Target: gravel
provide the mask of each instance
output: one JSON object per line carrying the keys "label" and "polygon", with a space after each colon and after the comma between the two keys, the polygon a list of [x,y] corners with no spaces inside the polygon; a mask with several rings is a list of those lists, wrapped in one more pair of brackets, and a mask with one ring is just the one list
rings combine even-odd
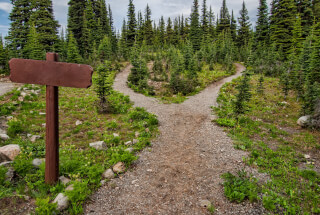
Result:
{"label": "gravel", "polygon": [[241,162],[243,157],[247,156],[246,152],[234,149],[232,141],[223,130],[212,122],[213,116],[210,107],[216,105],[216,100],[220,87],[225,83],[239,76],[245,68],[237,63],[237,74],[213,84],[200,93],[190,98],[182,104],[162,104],[154,98],[135,93],[127,87],[127,80],[131,67],[129,66],[122,72],[117,75],[113,88],[129,96],[136,106],[143,107],[148,111],[157,115],[160,123],[160,135],[153,141],[152,146],[139,154],[139,160],[135,162],[133,168],[120,177],[112,180],[109,184],[99,189],[85,206],[85,214],[189,214],[209,214],[209,212],[198,203],[204,199],[211,202],[216,209],[215,214],[263,214],[264,210],[261,205],[247,202],[237,204],[229,202],[224,195],[221,174],[228,171],[235,173],[246,166]]}

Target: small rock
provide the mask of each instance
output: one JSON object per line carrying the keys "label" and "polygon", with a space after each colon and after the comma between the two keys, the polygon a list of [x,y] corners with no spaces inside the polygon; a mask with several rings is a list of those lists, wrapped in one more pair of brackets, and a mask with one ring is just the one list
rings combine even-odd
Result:
{"label": "small rock", "polygon": [[91,145],[89,146],[98,150],[107,150],[107,146],[104,141],[100,141],[92,143],[88,144]]}
{"label": "small rock", "polygon": [[30,114],[33,114],[34,112],[35,111],[30,111]]}
{"label": "small rock", "polygon": [[304,157],[306,159],[310,159],[312,157],[309,155],[305,154]]}
{"label": "small rock", "polygon": [[39,159],[37,158],[32,161],[32,165],[37,168],[41,167],[39,166],[45,161],[43,159]]}
{"label": "small rock", "polygon": [[7,120],[12,120],[13,118],[13,116],[9,116],[8,115]]}
{"label": "small rock", "polygon": [[84,124],[83,123],[83,122],[79,120],[76,121],[76,126]]}
{"label": "small rock", "polygon": [[66,191],[70,191],[74,190],[74,185],[73,184],[69,185],[66,189]]}
{"label": "small rock", "polygon": [[33,134],[27,134],[27,136],[29,139],[32,135]]}
{"label": "small rock", "polygon": [[137,139],[133,139],[133,144],[137,144],[139,141]]}
{"label": "small rock", "polygon": [[308,126],[306,125],[310,122],[311,116],[309,115],[307,116],[303,116],[298,119],[297,124],[301,126],[302,127]]}
{"label": "small rock", "polygon": [[200,206],[206,208],[208,208],[212,206],[211,202],[207,200],[201,200],[200,202]]}
{"label": "small rock", "polygon": [[111,179],[115,177],[115,175],[113,171],[111,170],[113,169],[109,169],[105,171],[102,175],[103,178],[106,179]]}
{"label": "small rock", "polygon": [[57,209],[60,211],[67,209],[69,205],[69,201],[68,197],[63,194],[64,193],[59,193],[57,197],[54,199],[53,203],[57,203]]}
{"label": "small rock", "polygon": [[0,166],[9,167],[13,164],[13,161],[8,161],[0,163]]}
{"label": "small rock", "polygon": [[23,98],[27,96],[27,93],[25,92],[21,92],[21,95]]}
{"label": "small rock", "polygon": [[100,182],[102,186],[106,184],[106,180],[101,180]]}
{"label": "small rock", "polygon": [[134,181],[133,179],[132,184],[135,184],[140,180],[138,179],[135,180]]}
{"label": "small rock", "polygon": [[151,131],[149,130],[151,129],[147,128],[145,130],[147,133]]}
{"label": "small rock", "polygon": [[115,133],[113,133],[114,138],[115,137],[119,137],[119,134]]}
{"label": "small rock", "polygon": [[40,112],[39,115],[46,115],[46,113]]}
{"label": "small rock", "polygon": [[151,169],[147,169],[147,172],[153,172],[153,170]]}
{"label": "small rock", "polygon": [[32,137],[31,135],[30,141],[34,143],[35,142],[37,142],[35,141],[41,138],[41,136],[37,135],[33,135]]}
{"label": "small rock", "polygon": [[24,97],[20,96],[19,98],[18,96],[18,101],[23,102],[24,101]]}
{"label": "small rock", "polygon": [[46,127],[46,123],[44,123],[43,122],[42,127]]}
{"label": "small rock", "polygon": [[132,141],[128,141],[124,144],[127,146],[132,145]]}
{"label": "small rock", "polygon": [[19,145],[13,144],[9,144],[11,145],[5,145],[7,146],[0,147],[0,153],[1,153],[5,155],[12,161],[17,157],[21,150]]}
{"label": "small rock", "polygon": [[135,132],[135,136],[137,139],[140,135],[140,133],[139,132]]}
{"label": "small rock", "polygon": [[14,176],[14,169],[11,167],[9,167],[5,175],[6,177],[6,181],[11,181]]}
{"label": "small rock", "polygon": [[9,139],[11,138],[6,134],[0,134],[0,139],[5,141]]}
{"label": "small rock", "polygon": [[124,163],[123,162],[119,162],[113,167],[113,171],[116,173],[123,173],[124,172],[126,168]]}
{"label": "small rock", "polygon": [[68,184],[71,180],[70,179],[65,177],[66,176],[62,176],[60,177],[59,178],[60,182],[65,185]]}
{"label": "small rock", "polygon": [[124,150],[128,152],[131,153],[135,150],[131,147],[126,149]]}

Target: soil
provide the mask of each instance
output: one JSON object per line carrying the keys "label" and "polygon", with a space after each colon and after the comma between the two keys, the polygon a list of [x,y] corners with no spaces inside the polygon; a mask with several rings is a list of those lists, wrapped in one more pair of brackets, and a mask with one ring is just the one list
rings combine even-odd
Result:
{"label": "soil", "polygon": [[145,96],[134,92],[127,86],[127,79],[132,67],[127,67],[115,78],[114,89],[130,96],[135,106],[144,107],[148,111],[157,115],[160,123],[160,134],[154,141],[151,148],[147,148],[139,154],[139,159],[128,172],[109,182],[95,193],[85,207],[85,214],[161,214],[210,214],[206,208],[201,207],[200,200],[209,200],[216,209],[215,214],[265,214],[262,206],[258,204],[252,204],[247,201],[240,204],[232,203],[224,197],[221,175],[229,171],[234,173],[246,167],[241,158],[247,156],[246,152],[234,149],[232,141],[223,130],[212,122],[214,115],[212,115],[211,106],[215,106],[219,90],[223,84],[239,76],[245,68],[241,64],[236,64],[237,74],[212,84],[199,94],[191,97],[182,104],[162,104],[154,98]]}

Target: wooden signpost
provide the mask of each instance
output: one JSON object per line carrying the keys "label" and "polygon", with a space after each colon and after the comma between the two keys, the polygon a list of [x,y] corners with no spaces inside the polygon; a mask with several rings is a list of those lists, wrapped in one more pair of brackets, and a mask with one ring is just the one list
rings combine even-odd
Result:
{"label": "wooden signpost", "polygon": [[10,80],[13,82],[20,83],[33,84],[46,85],[46,136],[45,177],[45,182],[48,184],[53,184],[57,182],[59,177],[59,137],[58,92],[58,86],[78,88],[89,88],[92,84],[92,78],[93,70],[91,66],[78,64],[62,63],[58,62],[58,54],[52,53],[47,53],[46,57],[46,61],[19,59],[11,59],[9,63],[10,67]]}

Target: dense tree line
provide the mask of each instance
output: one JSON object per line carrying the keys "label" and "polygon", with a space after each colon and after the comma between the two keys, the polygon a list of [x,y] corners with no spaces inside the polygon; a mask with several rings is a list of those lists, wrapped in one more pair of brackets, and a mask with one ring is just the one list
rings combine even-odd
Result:
{"label": "dense tree line", "polygon": [[[123,22],[121,32],[117,33],[113,23],[112,10],[105,0],[69,0],[68,28],[58,32],[59,24],[54,18],[51,0],[12,0],[13,9],[10,15],[11,27],[5,41],[1,41],[0,48],[0,67],[2,72],[8,72],[8,56],[15,57],[38,59],[43,59],[47,51],[55,51],[60,53],[62,60],[70,62],[95,64],[107,60],[132,60],[134,64],[145,64],[145,60],[158,60],[158,68],[162,71],[169,69],[173,71],[172,80],[168,80],[173,85],[186,85],[190,83],[195,83],[197,72],[201,72],[201,64],[207,64],[212,68],[215,63],[221,63],[230,69],[234,61],[244,61],[252,71],[266,75],[281,77],[284,88],[288,91],[293,90],[298,92],[299,97],[309,109],[305,109],[306,114],[312,112],[313,103],[306,98],[309,94],[318,92],[320,77],[320,55],[319,51],[320,43],[320,0],[272,0],[270,7],[265,0],[259,0],[256,27],[252,27],[246,6],[244,1],[237,19],[233,10],[229,10],[226,0],[223,0],[219,15],[215,15],[205,0],[201,2],[194,0],[190,17],[180,16],[174,18],[170,17],[166,20],[163,16],[158,20],[152,20],[152,9],[147,5],[143,12],[136,10],[133,0],[129,0],[127,18]],[[135,71],[143,71],[141,86],[145,86],[146,79],[145,72],[141,67]],[[166,69],[159,68],[160,62],[166,62]],[[137,79],[131,77],[132,81]]]}

